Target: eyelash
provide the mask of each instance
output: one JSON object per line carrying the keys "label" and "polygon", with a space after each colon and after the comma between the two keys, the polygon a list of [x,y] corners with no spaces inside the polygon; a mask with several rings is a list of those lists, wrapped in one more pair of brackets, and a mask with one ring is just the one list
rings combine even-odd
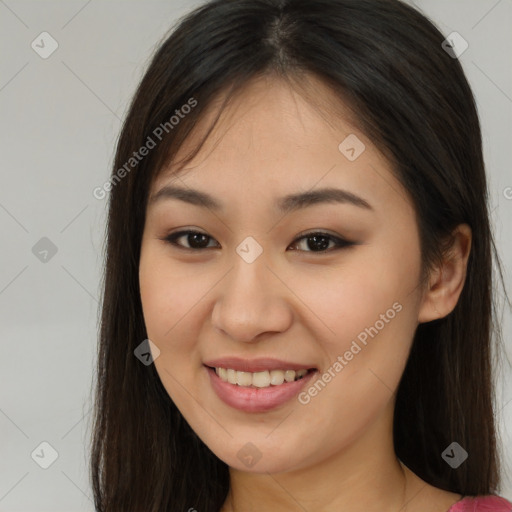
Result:
{"label": "eyelash", "polygon": [[[336,247],[324,250],[316,251],[307,250],[302,252],[317,254],[323,254],[349,247],[355,245],[355,243],[322,231],[316,231],[314,232],[302,233],[293,241],[291,245],[296,245],[299,241],[316,236],[328,239],[335,242]],[[211,249],[207,247],[197,248],[184,247],[176,242],[178,239],[188,235],[203,235],[210,240],[214,239],[207,234],[193,230],[184,230],[169,235],[163,238],[162,240],[172,245],[181,250],[192,252],[196,252]]]}

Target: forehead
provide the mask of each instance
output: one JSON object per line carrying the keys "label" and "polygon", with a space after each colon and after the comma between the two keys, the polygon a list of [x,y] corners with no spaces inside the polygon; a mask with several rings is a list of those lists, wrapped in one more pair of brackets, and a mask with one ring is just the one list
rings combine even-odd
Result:
{"label": "forehead", "polygon": [[240,201],[262,200],[274,196],[283,196],[293,191],[327,187],[341,187],[365,194],[382,203],[398,199],[409,203],[406,192],[393,174],[391,164],[356,125],[353,113],[332,90],[313,77],[298,90],[283,80],[266,76],[253,80],[237,93],[220,112],[220,118],[197,155],[182,168],[175,164],[199,143],[217,116],[223,97],[218,97],[207,109],[169,165],[158,175],[153,184],[152,193],[169,183],[201,187],[218,196],[238,197]]}

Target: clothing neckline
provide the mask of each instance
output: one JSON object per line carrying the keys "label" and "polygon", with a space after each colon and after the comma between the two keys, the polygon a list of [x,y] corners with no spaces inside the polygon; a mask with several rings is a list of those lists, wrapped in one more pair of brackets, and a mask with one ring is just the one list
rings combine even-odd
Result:
{"label": "clothing neckline", "polygon": [[512,503],[507,500],[507,499],[495,494],[487,494],[485,495],[474,496],[460,495],[462,496],[457,502],[453,503],[449,509],[445,512],[467,512],[472,511],[474,512],[481,509],[481,508],[489,511],[494,510],[497,512],[512,512]]}
{"label": "clothing neckline", "polygon": [[452,512],[453,508],[455,507],[467,498],[469,496],[462,495],[461,496],[457,501],[452,504],[446,512]]}

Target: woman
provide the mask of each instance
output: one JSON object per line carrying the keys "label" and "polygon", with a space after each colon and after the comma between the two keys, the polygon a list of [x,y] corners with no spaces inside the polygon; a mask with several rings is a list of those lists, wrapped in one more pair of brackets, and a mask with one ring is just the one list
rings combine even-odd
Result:
{"label": "woman", "polygon": [[458,60],[443,48],[444,37],[423,15],[397,0],[218,0],[205,4],[186,17],[158,49],[135,95],[120,137],[112,176],[95,423],[91,467],[96,507],[100,511],[211,511],[234,512],[258,510],[457,512],[463,510],[511,510],[510,502],[495,495],[499,488],[491,371],[492,269],[493,244],[486,201],[487,193],[479,123],[473,97]]}

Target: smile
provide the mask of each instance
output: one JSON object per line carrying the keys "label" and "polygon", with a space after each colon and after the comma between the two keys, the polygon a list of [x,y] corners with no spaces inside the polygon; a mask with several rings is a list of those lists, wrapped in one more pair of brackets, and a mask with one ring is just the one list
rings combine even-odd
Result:
{"label": "smile", "polygon": [[237,371],[233,369],[218,367],[211,367],[204,365],[203,368],[207,371],[211,387],[219,399],[227,405],[235,409],[250,413],[259,413],[269,411],[292,401],[318,372],[316,369],[284,370],[278,370],[251,372]]}

